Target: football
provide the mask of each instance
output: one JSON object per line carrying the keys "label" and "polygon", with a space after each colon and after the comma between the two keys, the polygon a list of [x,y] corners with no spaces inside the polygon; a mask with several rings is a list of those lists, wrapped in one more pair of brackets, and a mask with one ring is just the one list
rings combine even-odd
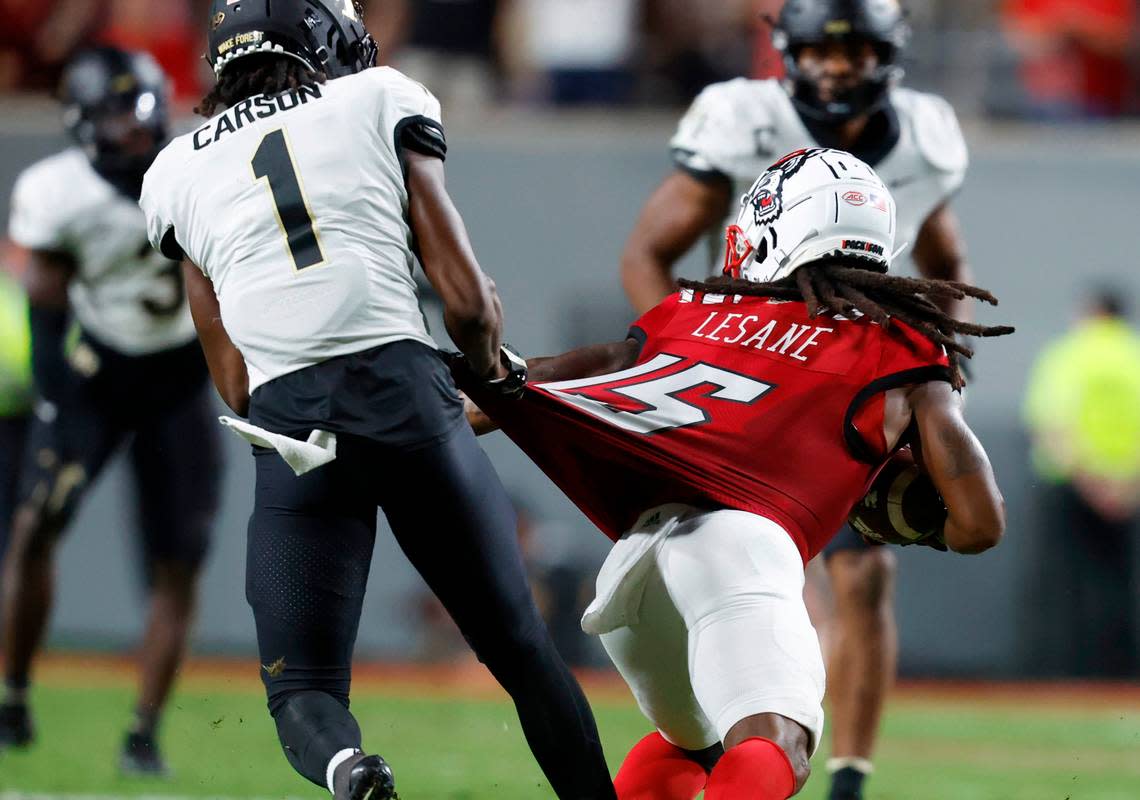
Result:
{"label": "football", "polygon": [[942,499],[929,476],[920,469],[909,447],[904,447],[894,454],[876,476],[864,497],[854,506],[849,515],[849,524],[866,539],[875,543],[900,545],[921,544],[945,551],[943,529],[947,516],[947,511]]}

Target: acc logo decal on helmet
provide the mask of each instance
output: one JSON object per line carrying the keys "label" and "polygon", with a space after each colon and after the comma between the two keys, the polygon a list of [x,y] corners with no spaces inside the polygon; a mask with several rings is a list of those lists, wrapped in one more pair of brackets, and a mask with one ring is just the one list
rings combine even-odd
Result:
{"label": "acc logo decal on helmet", "polygon": [[853,206],[861,206],[867,203],[867,199],[866,195],[858,191],[850,191],[843,195],[844,201]]}

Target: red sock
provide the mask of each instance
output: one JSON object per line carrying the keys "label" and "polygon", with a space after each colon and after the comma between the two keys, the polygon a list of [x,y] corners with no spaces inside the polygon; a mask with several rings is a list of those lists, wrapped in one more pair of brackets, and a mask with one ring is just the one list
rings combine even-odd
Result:
{"label": "red sock", "polygon": [[708,776],[703,767],[688,758],[683,751],[665,740],[660,734],[656,732],[647,736],[634,746],[625,759],[614,781],[614,785],[619,800],[692,800],[704,789]]}
{"label": "red sock", "polygon": [[795,791],[796,777],[789,758],[780,747],[770,740],[762,738],[750,738],[727,751],[713,770],[709,778],[705,794],[705,800],[787,800]]}

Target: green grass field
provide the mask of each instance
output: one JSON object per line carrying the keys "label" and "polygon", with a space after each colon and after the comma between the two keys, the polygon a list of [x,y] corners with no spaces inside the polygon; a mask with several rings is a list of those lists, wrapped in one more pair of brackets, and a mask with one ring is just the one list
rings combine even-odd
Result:
{"label": "green grass field", "polygon": [[[1140,712],[1134,692],[1120,705],[1100,695],[1096,701],[1041,702],[991,693],[976,697],[903,691],[891,706],[869,796],[875,800],[1132,800],[1140,797]],[[245,680],[193,678],[181,689],[165,724],[165,746],[175,777],[168,781],[125,779],[116,774],[116,754],[131,704],[130,675],[93,681],[98,688],[77,688],[85,676],[73,670],[65,678],[51,672],[32,696],[41,738],[30,751],[0,753],[0,800],[67,795],[111,797],[247,798],[328,797],[293,774],[282,757],[257,684]],[[428,687],[381,690],[372,685],[355,696],[354,708],[366,733],[365,745],[382,753],[394,764],[403,800],[530,800],[552,796],[528,753],[510,704],[480,690],[471,698],[444,696]],[[647,731],[645,722],[619,692],[596,692],[595,706],[612,768],[617,766],[628,747]],[[818,771],[801,797],[819,800],[826,792],[822,750],[815,759]]]}

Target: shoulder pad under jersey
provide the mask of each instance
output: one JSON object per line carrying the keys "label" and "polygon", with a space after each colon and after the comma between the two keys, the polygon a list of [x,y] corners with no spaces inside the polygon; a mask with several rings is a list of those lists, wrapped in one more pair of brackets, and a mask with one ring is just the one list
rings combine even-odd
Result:
{"label": "shoulder pad under jersey", "polygon": [[681,168],[697,173],[719,173],[729,177],[734,176],[740,162],[754,159],[757,151],[756,131],[768,131],[776,121],[773,92],[784,92],[775,80],[758,81],[739,78],[706,87],[694,101],[680,122],[670,145],[674,160]]}
{"label": "shoulder pad under jersey", "polygon": [[46,158],[28,167],[17,179],[12,194],[9,235],[17,244],[30,249],[58,249],[65,246],[67,229],[73,224],[79,214],[88,213],[104,198],[100,182],[92,179],[92,170],[86,156],[78,148],[71,148]]}
{"label": "shoulder pad under jersey", "polygon": [[951,105],[941,96],[900,88],[893,92],[892,99],[900,119],[900,124],[909,126],[920,154],[935,169],[948,173],[965,173],[969,161],[968,150],[955,113]]}

